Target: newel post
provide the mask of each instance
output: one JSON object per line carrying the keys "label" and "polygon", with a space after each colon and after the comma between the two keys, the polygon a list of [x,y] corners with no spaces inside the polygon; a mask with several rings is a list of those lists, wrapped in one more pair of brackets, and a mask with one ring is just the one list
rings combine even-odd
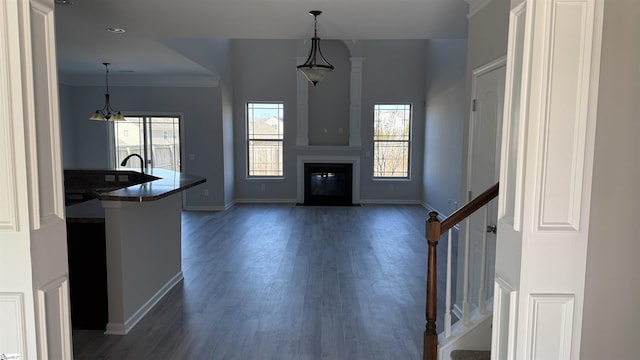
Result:
{"label": "newel post", "polygon": [[434,211],[429,212],[429,218],[426,223],[426,236],[428,244],[428,252],[426,294],[426,327],[424,332],[423,355],[423,360],[437,360],[438,338],[436,328],[437,281],[437,247],[441,233],[441,224],[438,218],[438,213]]}

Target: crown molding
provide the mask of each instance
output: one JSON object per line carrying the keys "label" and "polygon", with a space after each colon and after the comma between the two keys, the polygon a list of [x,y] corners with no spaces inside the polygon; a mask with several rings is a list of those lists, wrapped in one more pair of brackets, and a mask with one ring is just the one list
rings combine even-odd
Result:
{"label": "crown molding", "polygon": [[466,18],[470,18],[491,2],[491,0],[465,0],[469,5],[469,11]]}
{"label": "crown molding", "polygon": [[[109,75],[109,86],[137,86],[160,87],[219,87],[220,77],[216,75],[200,76],[185,76],[163,75],[129,75],[125,76]],[[81,75],[59,74],[59,83],[74,86],[105,86],[105,80],[104,75]]]}

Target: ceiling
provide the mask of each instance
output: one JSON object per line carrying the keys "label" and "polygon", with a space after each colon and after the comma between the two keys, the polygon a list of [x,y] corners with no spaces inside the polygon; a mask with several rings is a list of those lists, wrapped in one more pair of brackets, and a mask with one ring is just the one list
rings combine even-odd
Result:
{"label": "ceiling", "polygon": [[[320,10],[324,13],[318,17],[318,35],[324,40],[413,39],[466,38],[468,4],[463,0],[175,0],[66,0],[67,5],[57,3],[65,0],[57,0],[55,9],[58,64],[61,74],[81,76],[104,73],[102,62],[111,62],[111,74],[130,75],[170,74],[180,76],[216,75],[215,66],[207,64],[206,57],[215,58],[228,39],[309,39],[313,31],[313,17],[307,14],[311,10]],[[107,27],[126,29],[124,34],[115,34],[105,31]]]}

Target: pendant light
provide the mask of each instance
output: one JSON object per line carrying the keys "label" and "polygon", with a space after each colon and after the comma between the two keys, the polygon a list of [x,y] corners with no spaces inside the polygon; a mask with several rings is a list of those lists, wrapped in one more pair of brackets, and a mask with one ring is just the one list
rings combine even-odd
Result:
{"label": "pendant light", "polygon": [[105,102],[104,106],[100,109],[96,110],[94,114],[88,118],[91,120],[104,121],[124,121],[125,119],[124,115],[122,115],[120,111],[114,110],[111,106],[110,101],[109,86],[108,79],[109,75],[109,71],[108,67],[111,63],[103,63],[106,70],[106,85]]}
{"label": "pendant light", "polygon": [[334,71],[334,66],[327,61],[322,54],[320,48],[320,39],[317,35],[317,16],[323,12],[316,10],[308,12],[310,15],[314,16],[314,35],[311,39],[312,43],[308,58],[307,59],[304,64],[297,66],[298,70],[303,73],[306,78],[315,86],[320,81],[330,72]]}

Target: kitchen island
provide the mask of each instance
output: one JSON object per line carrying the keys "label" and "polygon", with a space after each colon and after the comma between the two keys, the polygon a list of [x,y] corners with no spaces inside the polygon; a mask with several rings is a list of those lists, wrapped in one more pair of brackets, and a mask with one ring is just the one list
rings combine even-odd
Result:
{"label": "kitchen island", "polygon": [[[65,186],[76,191],[91,192],[98,199],[67,206],[67,223],[87,222],[100,223],[100,216],[104,217],[108,319],[105,334],[124,335],[174,286],[183,279],[181,267],[181,225],[182,191],[205,182],[204,178],[161,169],[152,169],[141,178],[139,173],[95,170],[65,170]],[[82,177],[104,179],[104,183],[92,184],[93,190],[81,185]],[[72,285],[74,275],[70,274]],[[134,184],[128,183],[130,178]],[[74,300],[72,291],[72,307]]]}

